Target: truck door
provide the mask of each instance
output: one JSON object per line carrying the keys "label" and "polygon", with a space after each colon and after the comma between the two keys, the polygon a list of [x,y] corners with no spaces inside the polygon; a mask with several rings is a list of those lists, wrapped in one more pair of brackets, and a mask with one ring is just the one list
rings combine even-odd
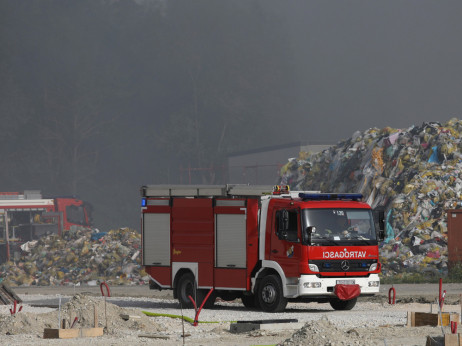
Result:
{"label": "truck door", "polygon": [[299,263],[301,255],[300,220],[300,214],[298,209],[277,209],[273,214],[273,222],[271,236],[271,242],[270,259],[279,263],[287,277],[299,277]]}

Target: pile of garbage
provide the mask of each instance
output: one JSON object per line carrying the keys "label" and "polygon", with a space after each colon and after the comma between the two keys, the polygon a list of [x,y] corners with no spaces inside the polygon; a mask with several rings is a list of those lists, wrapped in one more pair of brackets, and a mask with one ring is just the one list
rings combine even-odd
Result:
{"label": "pile of garbage", "polygon": [[412,126],[407,129],[372,128],[362,132],[358,131],[350,138],[317,154],[301,153],[299,158],[291,158],[281,171],[281,184],[289,184],[292,190],[307,190],[327,192],[353,192],[362,193],[365,199],[373,208],[380,207],[384,208],[386,213],[386,238],[381,247],[381,253],[384,275],[400,275],[411,272],[428,273],[438,275],[447,273],[447,227],[446,210],[461,208],[462,202],[462,146],[460,136],[462,129],[462,120],[452,119],[446,123],[427,122],[419,126]]}
{"label": "pile of garbage", "polygon": [[0,264],[0,279],[12,286],[22,286],[37,285],[41,286],[56,285],[78,285],[82,284],[95,285],[103,281],[113,285],[124,284],[146,284],[148,279],[140,264],[140,251],[141,243],[140,234],[135,230],[125,228],[105,232],[97,232],[89,230],[68,231],[61,237],[55,234],[42,237],[38,240],[30,241],[21,246],[22,255],[19,261]]}

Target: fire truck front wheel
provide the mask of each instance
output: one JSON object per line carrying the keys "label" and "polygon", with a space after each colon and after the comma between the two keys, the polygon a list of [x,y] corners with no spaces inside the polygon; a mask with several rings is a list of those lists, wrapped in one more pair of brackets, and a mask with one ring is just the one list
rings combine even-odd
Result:
{"label": "fire truck front wheel", "polygon": [[284,310],[287,305],[287,299],[283,295],[283,291],[282,284],[280,278],[276,275],[269,275],[262,278],[258,286],[257,292],[257,296],[258,304],[261,309],[266,312],[280,312]]}
{"label": "fire truck front wheel", "polygon": [[333,308],[336,310],[351,310],[355,305],[357,301],[357,298],[352,299],[348,300],[341,300],[337,298],[336,298],[329,301],[332,308]]}
{"label": "fire truck front wheel", "polygon": [[255,309],[257,306],[256,298],[255,295],[251,294],[253,295],[242,295],[241,299],[244,306],[249,309]]}

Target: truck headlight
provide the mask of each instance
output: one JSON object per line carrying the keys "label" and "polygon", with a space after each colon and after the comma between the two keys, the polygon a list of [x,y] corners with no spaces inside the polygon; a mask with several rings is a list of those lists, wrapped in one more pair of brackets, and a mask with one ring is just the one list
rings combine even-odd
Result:
{"label": "truck headlight", "polygon": [[320,288],[321,286],[321,282],[305,282],[303,285],[304,288]]}
{"label": "truck headlight", "polygon": [[314,272],[319,272],[319,269],[317,265],[313,264],[309,264],[309,269]]}
{"label": "truck headlight", "polygon": [[378,264],[376,263],[374,263],[370,266],[369,271],[376,271],[378,267]]}

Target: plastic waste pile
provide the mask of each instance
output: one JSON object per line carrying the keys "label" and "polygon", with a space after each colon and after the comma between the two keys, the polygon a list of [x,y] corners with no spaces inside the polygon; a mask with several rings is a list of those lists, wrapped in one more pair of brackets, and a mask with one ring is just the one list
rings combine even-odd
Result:
{"label": "plastic waste pile", "polygon": [[446,123],[431,122],[405,129],[385,128],[381,129],[373,128],[363,132],[358,131],[350,138],[317,154],[300,153],[300,157],[291,159],[281,170],[281,184],[289,184],[292,190],[307,190],[327,192],[356,192],[364,194],[364,198],[373,208],[380,207],[385,208],[386,222],[386,238],[381,247],[381,255],[384,275],[400,275],[413,272],[439,274],[447,274],[447,235],[446,210],[462,207],[462,146],[460,136],[462,129],[462,120],[452,119]]}
{"label": "plastic waste pile", "polygon": [[22,245],[23,254],[20,260],[15,263],[11,262],[4,263],[0,267],[0,278],[12,285],[38,285],[42,286],[53,285],[68,285],[81,284],[96,285],[103,280],[112,285],[125,284],[142,284],[147,283],[147,278],[140,265],[140,235],[137,231],[126,228],[105,232],[79,231],[73,232],[67,232],[61,237],[54,235],[45,236],[38,240],[28,242]]}

